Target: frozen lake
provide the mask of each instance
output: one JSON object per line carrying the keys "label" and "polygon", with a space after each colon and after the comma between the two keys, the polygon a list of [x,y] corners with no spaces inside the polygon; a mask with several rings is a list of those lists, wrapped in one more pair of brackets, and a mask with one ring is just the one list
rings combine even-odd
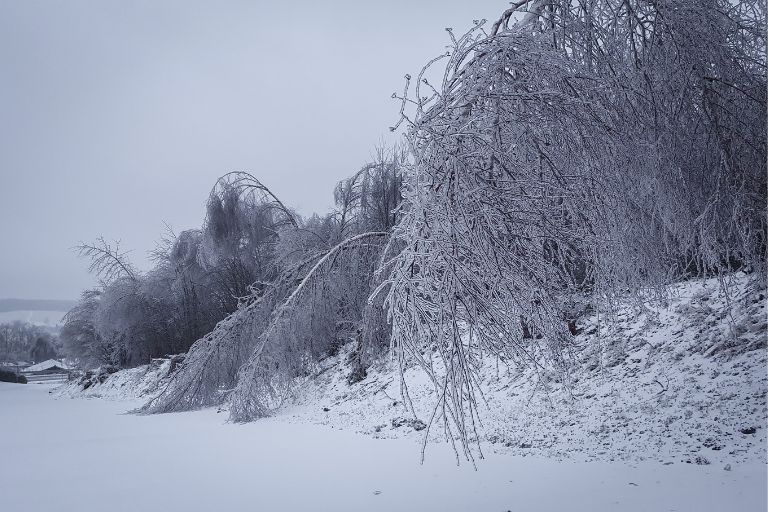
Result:
{"label": "frozen lake", "polygon": [[766,511],[766,465],[736,465],[730,472],[714,466],[602,463],[577,463],[489,454],[474,471],[467,463],[458,468],[451,450],[445,445],[430,446],[425,464],[419,465],[419,445],[407,439],[375,439],[318,425],[292,423],[286,418],[273,418],[245,425],[225,424],[225,415],[211,410],[155,416],[139,416],[122,414],[137,403],[53,397],[48,394],[49,385],[16,385],[0,383],[0,500],[3,510],[45,511],[50,510],[171,511],[252,510],[448,511],[613,510],[654,511]]}

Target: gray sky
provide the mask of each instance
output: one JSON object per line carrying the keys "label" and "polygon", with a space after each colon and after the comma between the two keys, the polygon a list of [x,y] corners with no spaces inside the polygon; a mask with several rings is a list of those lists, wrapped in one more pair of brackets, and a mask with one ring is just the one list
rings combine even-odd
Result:
{"label": "gray sky", "polygon": [[428,0],[264,2],[256,1],[74,1],[0,0],[0,297],[70,299],[95,281],[86,272],[87,264],[69,249],[79,241],[92,241],[100,235],[121,241],[139,267],[148,268],[147,255],[168,222],[177,232],[201,225],[205,199],[217,176],[232,170],[251,170],[285,202],[305,214],[329,209],[334,183],[358,170],[379,142],[391,138],[386,128],[396,121],[399,106],[389,95],[402,89],[404,73],[415,74],[428,59],[444,51],[448,39],[443,27],[452,27],[460,34],[476,19],[495,20],[509,4],[503,0],[444,1]]}

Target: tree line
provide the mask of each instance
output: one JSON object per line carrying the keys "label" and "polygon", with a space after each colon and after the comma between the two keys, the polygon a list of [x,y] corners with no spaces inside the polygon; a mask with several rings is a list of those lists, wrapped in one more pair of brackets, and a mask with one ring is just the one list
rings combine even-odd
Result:
{"label": "tree line", "polygon": [[54,330],[22,321],[0,323],[0,363],[5,362],[11,363],[24,362],[38,363],[58,356],[61,350],[60,342]]}
{"label": "tree line", "polygon": [[744,271],[760,286],[766,286],[766,87],[765,4],[758,0],[519,0],[490,26],[481,21],[461,37],[449,30],[450,50],[432,60],[416,78],[407,75],[397,128],[404,128],[404,150],[388,151],[336,187],[334,212],[301,220],[252,175],[226,174],[211,192],[202,229],[169,236],[153,271],[138,275],[115,248],[102,243],[81,248],[104,278],[102,288],[86,293],[62,332],[66,346],[88,361],[135,365],[156,354],[188,350],[185,362],[169,384],[144,410],[162,413],[227,402],[233,420],[244,421],[270,413],[281,402],[293,378],[310,373],[315,363],[347,340],[357,340],[355,379],[364,378],[366,365],[390,347],[403,368],[414,363],[427,372],[435,387],[434,412],[427,425],[440,424],[468,458],[477,416],[477,385],[484,357],[536,368],[541,376],[567,380],[576,304],[585,297],[596,303],[629,297],[644,301],[663,296],[666,285],[679,280]]}
{"label": "tree line", "polygon": [[[403,153],[398,149],[380,148],[375,161],[367,164],[351,178],[342,181],[334,189],[335,209],[327,214],[303,218],[280,202],[265,185],[249,173],[235,172],[222,176],[211,190],[205,209],[205,218],[201,228],[175,233],[169,228],[151,255],[155,267],[146,272],[138,272],[121,247],[102,238],[93,243],[78,245],[77,252],[90,260],[90,270],[99,276],[99,287],[84,291],[75,307],[66,315],[61,337],[65,352],[86,367],[101,366],[129,367],[147,363],[151,358],[186,352],[194,342],[213,330],[217,323],[240,308],[263,297],[279,278],[295,267],[351,236],[367,231],[389,231],[397,220]],[[316,315],[316,330],[312,341],[314,353],[339,342],[355,330],[355,311],[366,298],[352,274],[337,281],[339,298],[326,304],[327,311]]]}

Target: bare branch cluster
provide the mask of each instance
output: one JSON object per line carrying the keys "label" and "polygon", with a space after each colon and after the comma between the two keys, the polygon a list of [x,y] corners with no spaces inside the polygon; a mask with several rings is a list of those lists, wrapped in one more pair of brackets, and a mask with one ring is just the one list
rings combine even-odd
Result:
{"label": "bare branch cluster", "polygon": [[103,281],[107,283],[112,282],[123,277],[133,280],[137,280],[137,273],[128,259],[128,251],[120,251],[120,241],[115,241],[112,245],[101,236],[95,243],[90,244],[82,243],[75,247],[75,249],[81,257],[90,258],[89,272],[97,276]]}

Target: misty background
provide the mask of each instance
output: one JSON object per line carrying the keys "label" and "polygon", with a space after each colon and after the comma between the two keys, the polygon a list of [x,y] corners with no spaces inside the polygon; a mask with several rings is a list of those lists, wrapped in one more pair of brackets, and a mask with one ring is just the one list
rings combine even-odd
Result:
{"label": "misty background", "polygon": [[0,0],[0,196],[0,297],[72,299],[95,282],[87,272],[87,264],[70,249],[80,241],[91,241],[100,235],[119,240],[139,268],[148,268],[148,254],[168,223],[176,232],[201,225],[205,201],[217,177],[231,170],[250,170],[288,204],[304,215],[329,210],[334,183],[356,171],[371,155],[377,143],[394,141],[387,128],[397,121],[399,104],[389,96],[402,90],[404,73],[416,74],[427,60],[445,50],[449,36],[437,27],[451,27],[460,34],[480,16],[493,21],[509,4],[498,0],[463,2],[420,1],[358,2],[353,1],[269,3],[265,2],[114,1],[20,2]]}

